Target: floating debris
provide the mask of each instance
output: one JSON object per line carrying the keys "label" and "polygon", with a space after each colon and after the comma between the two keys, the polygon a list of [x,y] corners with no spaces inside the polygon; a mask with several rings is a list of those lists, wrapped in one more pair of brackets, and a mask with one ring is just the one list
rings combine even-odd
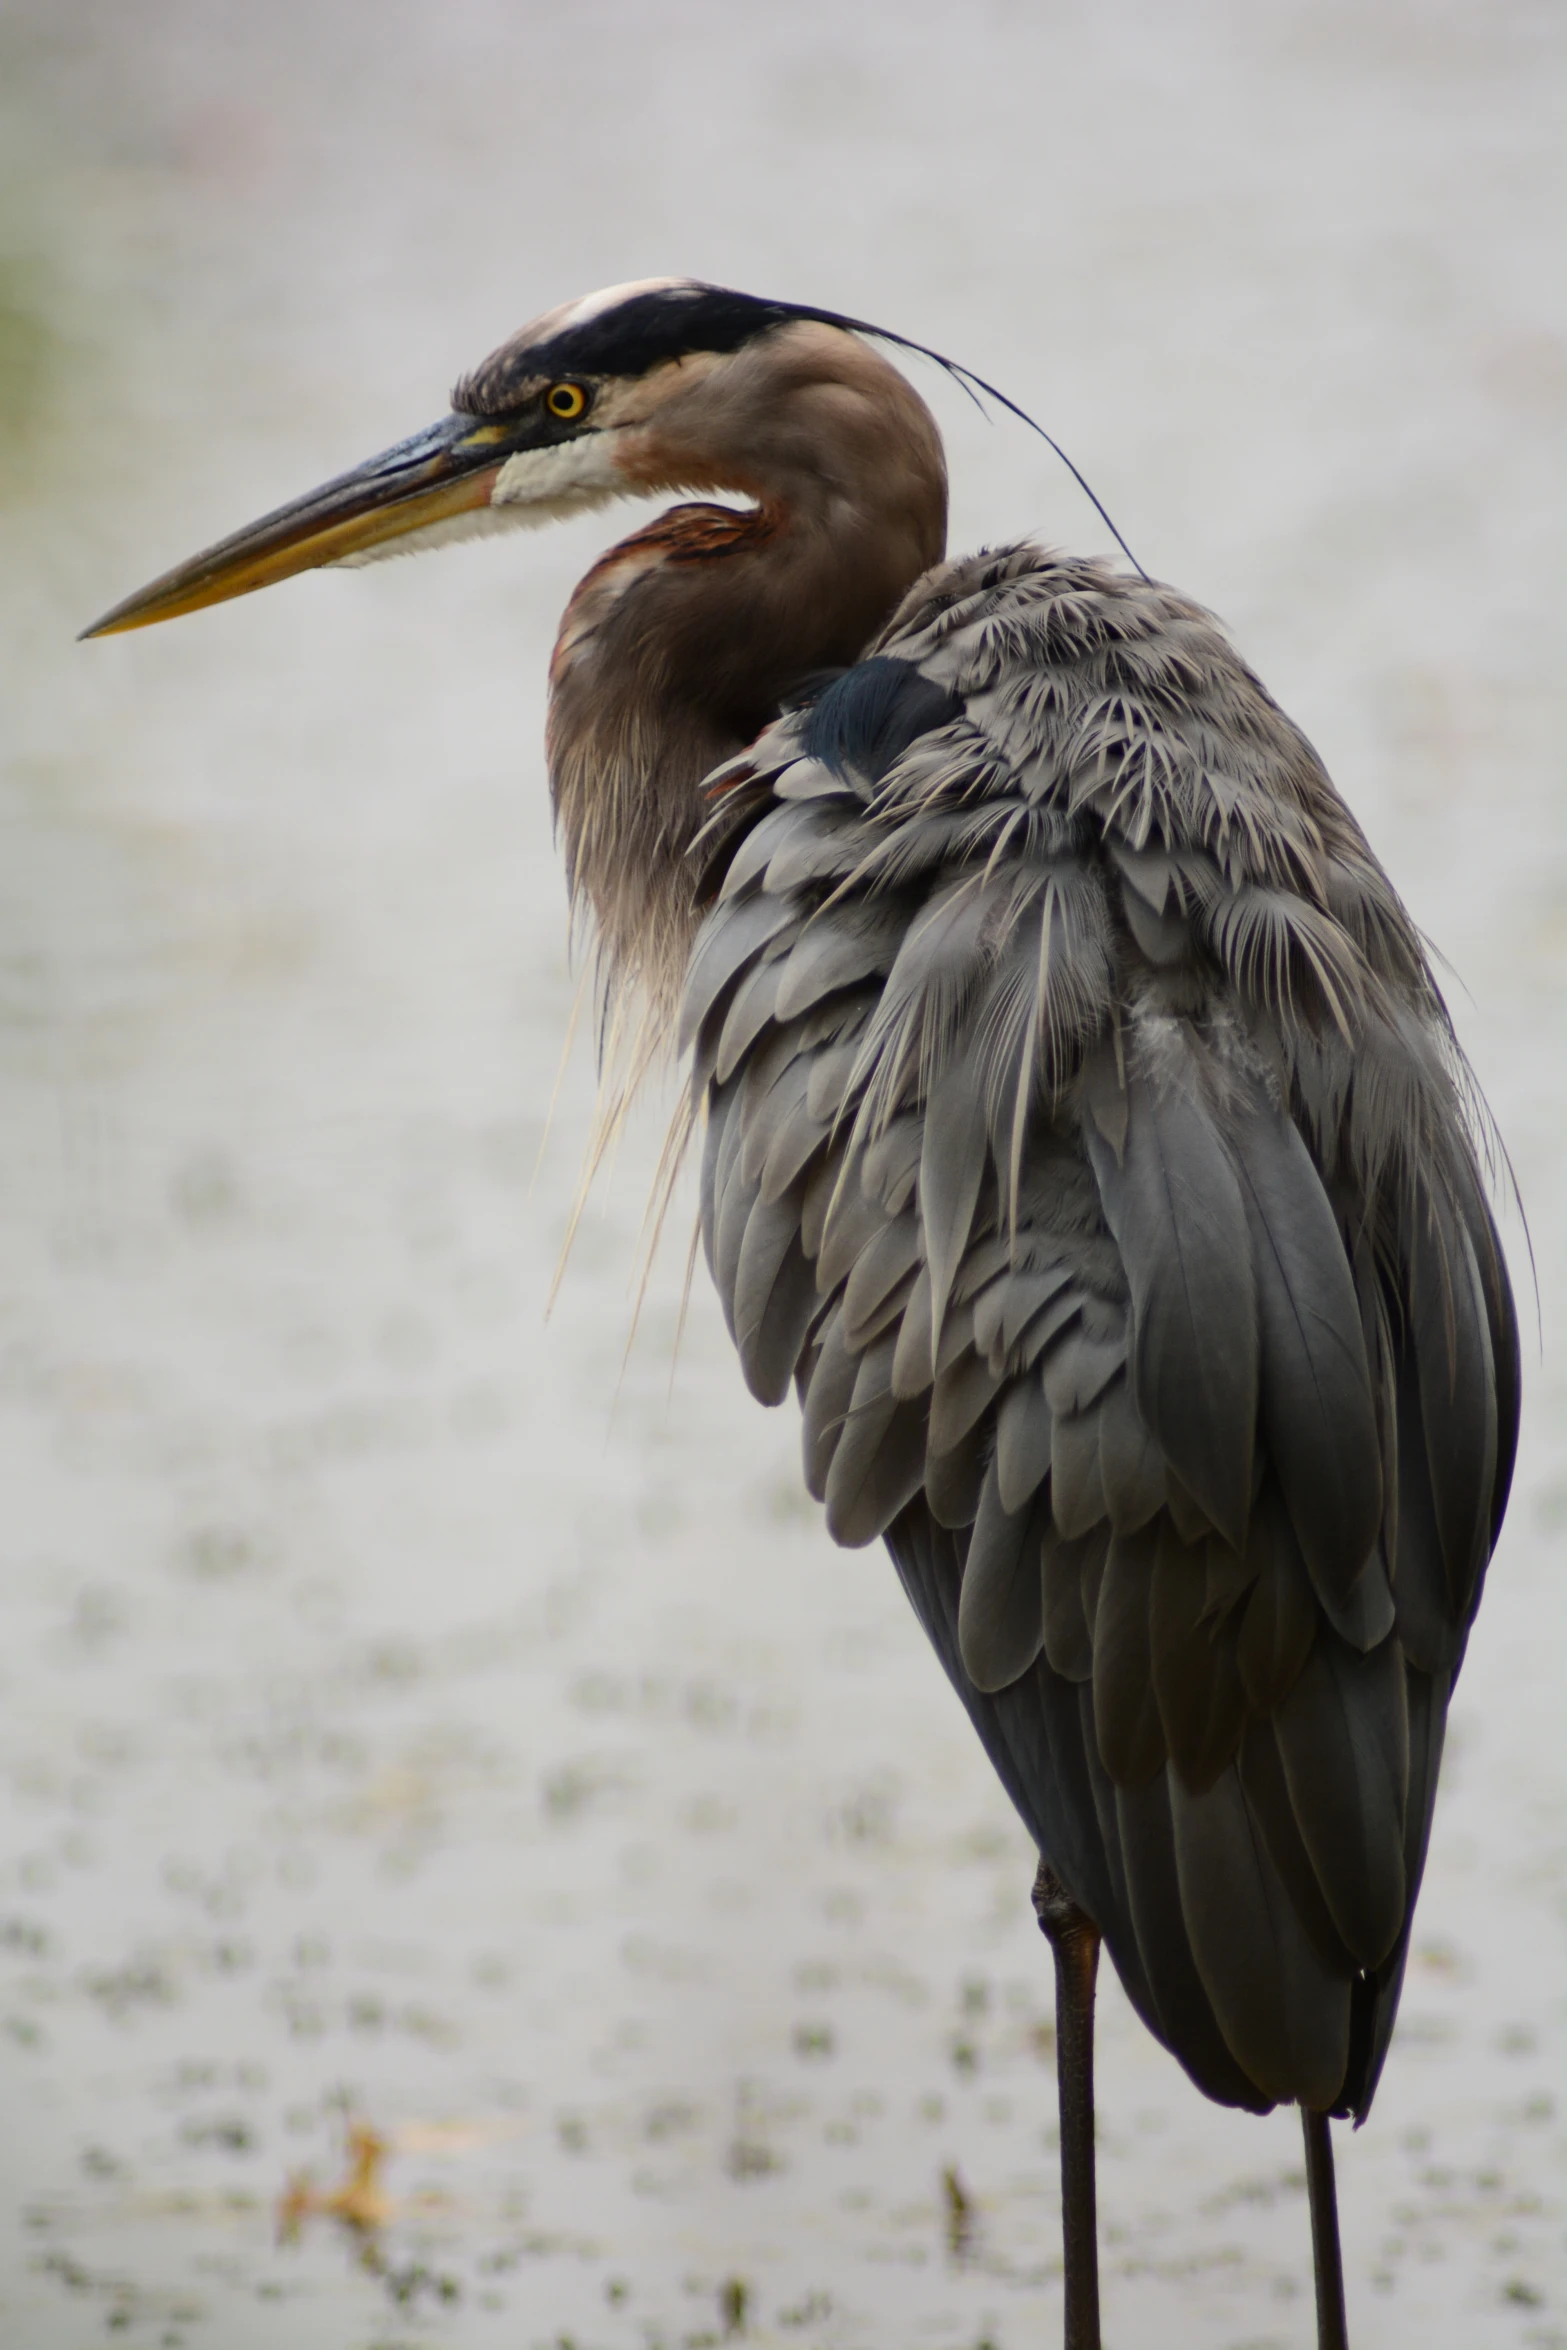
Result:
{"label": "floating debris", "polygon": [[955,2167],[949,2165],[941,2172],[945,2217],[945,2237],[948,2254],[954,2261],[963,2262],[973,2252],[976,2223],[975,2207]]}
{"label": "floating debris", "polygon": [[750,2293],[747,2284],[739,2278],[729,2278],[721,2285],[718,2296],[719,2312],[725,2338],[730,2339],[744,2334],[750,2301]]}
{"label": "floating debris", "polygon": [[373,2236],[391,2217],[393,2206],[381,2183],[381,2172],[391,2149],[388,2141],[365,2123],[354,2122],[348,2127],[349,2174],[337,2188],[322,2191],[306,2173],[292,2177],[278,2205],[277,2224],[279,2242],[295,2241],[307,2220],[318,2217],[334,2220],[363,2237]]}

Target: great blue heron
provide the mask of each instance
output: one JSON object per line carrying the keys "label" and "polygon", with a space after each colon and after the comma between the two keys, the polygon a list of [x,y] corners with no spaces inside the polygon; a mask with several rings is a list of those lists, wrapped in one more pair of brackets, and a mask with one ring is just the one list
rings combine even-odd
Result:
{"label": "great blue heron", "polygon": [[572,893],[590,909],[609,988],[637,993],[689,1051],[704,1128],[701,1231],[747,1382],[761,1401],[803,1400],[806,1480],[839,1543],[886,1542],[908,1595],[1042,1857],[1035,1903],[1056,1957],[1067,2346],[1097,2350],[1091,2011],[1101,1937],[1137,2012],[1210,2098],[1259,2113],[1290,2100],[1303,2110],[1321,2345],[1346,2343],[1328,2116],[1367,2113],[1391,2038],[1430,1827],[1446,1711],[1509,1488],[1520,1390],[1514,1307],[1481,1176],[1476,1098],[1417,932],[1319,760],[1204,611],[1162,584],[1026,543],[945,562],[946,472],[934,419],[862,322],[676,278],[611,289],[538,318],[458,384],[449,418],[183,565],[109,613],[90,634],[144,626],[321,565],[580,511],[629,494],[725,490],[750,504],[680,503],[604,555],[570,598],[550,668],[549,773]]}

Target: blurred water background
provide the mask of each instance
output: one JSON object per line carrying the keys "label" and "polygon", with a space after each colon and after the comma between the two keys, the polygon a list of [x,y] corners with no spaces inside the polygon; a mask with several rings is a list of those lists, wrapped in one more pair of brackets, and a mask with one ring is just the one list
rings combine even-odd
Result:
{"label": "blurred water background", "polygon": [[[592,1200],[551,1319],[544,1316],[592,1121],[592,1055],[579,1043],[547,1118],[575,993],[540,758],[543,672],[555,617],[604,520],[360,573],[319,575],[158,632],[80,648],[74,631],[166,563],[441,413],[451,379],[534,311],[602,283],[674,270],[860,311],[961,356],[1041,414],[1096,483],[1145,565],[1210,603],[1319,747],[1452,971],[1452,1003],[1530,1205],[1543,1315],[1512,1512],[1457,1702],[1403,2022],[1373,2120],[1339,2147],[1352,2310],[1367,2350],[1567,2344],[1560,2248],[1562,1184],[1567,1098],[1560,739],[1560,29],[1535,0],[1253,0],[744,5],[377,0],[5,0],[0,9],[0,829],[0,1847],[0,2340],[34,2350],[116,2341],[219,2350],[798,2344],[809,2350],[1020,2350],[1060,2339],[1050,1972],[1028,1908],[1032,1857],[878,1553],[836,1555],[799,1490],[795,1421],[749,1403],[701,1277],[674,1367],[689,1199],[626,1351],[660,1110],[635,1125]],[[1206,2107],[1104,1983],[1100,2186],[1110,2343],[1279,2350],[1314,2339],[1297,2124]],[[1104,533],[1043,446],[925,373],[954,464],[954,547],[1033,530],[1084,547]],[[351,2129],[377,2133],[370,2231],[307,2210],[346,2178]]]}

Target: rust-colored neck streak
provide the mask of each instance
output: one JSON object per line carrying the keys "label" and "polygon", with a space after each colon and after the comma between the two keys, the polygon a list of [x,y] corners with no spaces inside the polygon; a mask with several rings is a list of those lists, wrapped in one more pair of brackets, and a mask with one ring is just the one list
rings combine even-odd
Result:
{"label": "rust-colored neck streak", "polygon": [[685,853],[701,819],[699,793],[702,777],[758,732],[771,713],[760,692],[743,710],[704,689],[703,612],[719,615],[736,566],[768,544],[776,525],[771,517],[703,504],[674,509],[607,552],[580,582],[565,611],[553,656],[548,744],[554,804],[574,903],[585,901],[593,918],[607,981],[640,983],[663,1009],[677,990],[694,921],[694,901]]}

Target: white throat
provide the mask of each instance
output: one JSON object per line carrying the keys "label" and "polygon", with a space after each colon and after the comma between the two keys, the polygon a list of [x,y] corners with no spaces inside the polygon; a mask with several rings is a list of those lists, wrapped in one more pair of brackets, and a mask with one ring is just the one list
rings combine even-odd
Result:
{"label": "white throat", "polygon": [[433,522],[338,559],[332,568],[355,568],[508,529],[540,527],[637,493],[615,466],[611,454],[615,434],[601,431],[547,448],[515,453],[499,467],[488,505]]}

